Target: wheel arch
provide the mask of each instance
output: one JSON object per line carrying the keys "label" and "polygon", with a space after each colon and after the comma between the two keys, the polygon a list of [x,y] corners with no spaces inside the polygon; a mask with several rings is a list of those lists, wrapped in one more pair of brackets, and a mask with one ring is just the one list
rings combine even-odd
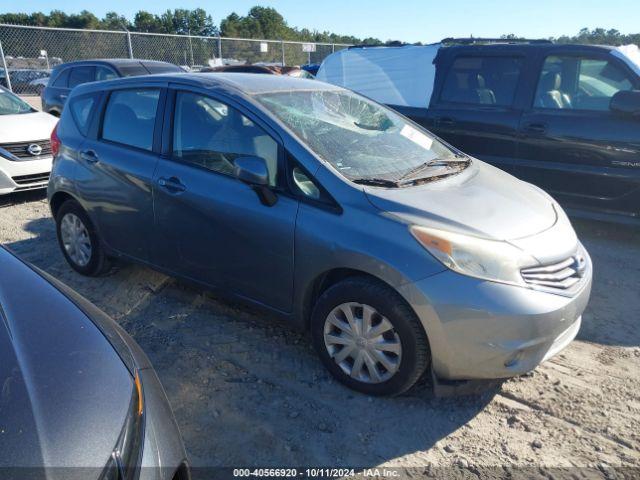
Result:
{"label": "wheel arch", "polygon": [[318,298],[329,288],[339,282],[352,277],[366,277],[374,280],[396,291],[398,291],[390,283],[379,277],[361,269],[345,267],[337,267],[323,272],[314,278],[306,289],[302,303],[302,318],[301,322],[305,330],[310,329],[311,315],[314,306]]}
{"label": "wheel arch", "polygon": [[67,191],[58,191],[52,195],[49,201],[51,212],[54,219],[55,219],[60,208],[67,200],[73,200],[81,204],[77,198],[73,195]]}

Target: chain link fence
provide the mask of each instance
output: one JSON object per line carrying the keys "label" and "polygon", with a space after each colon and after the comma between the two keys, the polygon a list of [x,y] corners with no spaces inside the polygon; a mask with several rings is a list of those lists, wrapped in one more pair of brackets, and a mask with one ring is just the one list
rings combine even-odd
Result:
{"label": "chain link fence", "polygon": [[196,71],[204,67],[232,64],[302,65],[310,63],[319,63],[331,53],[350,45],[339,44],[285,41],[145,33],[121,31],[65,29],[0,24],[0,84],[21,95],[38,95],[46,85],[52,68],[59,64],[78,60],[102,58],[133,58],[166,61]]}

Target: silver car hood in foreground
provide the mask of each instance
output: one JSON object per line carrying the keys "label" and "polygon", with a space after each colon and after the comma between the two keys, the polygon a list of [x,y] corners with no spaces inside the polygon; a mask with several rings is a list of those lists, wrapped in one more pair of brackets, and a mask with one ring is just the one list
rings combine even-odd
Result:
{"label": "silver car hood in foreground", "polygon": [[[534,235],[550,228],[555,224],[558,218],[551,199],[538,189],[498,169],[478,160],[474,160],[470,167],[461,173],[416,186],[401,188],[387,188],[365,187],[364,191],[372,204],[384,212],[395,215],[412,224],[427,226],[495,240],[514,240]],[[447,171],[443,169],[433,173],[441,174]]]}
{"label": "silver car hood in foreground", "polygon": [[[133,379],[121,359],[95,324],[69,300],[49,283],[5,250],[0,248],[0,322],[0,467],[103,467],[108,460],[124,424],[133,388]],[[53,473],[47,478],[58,478]]]}

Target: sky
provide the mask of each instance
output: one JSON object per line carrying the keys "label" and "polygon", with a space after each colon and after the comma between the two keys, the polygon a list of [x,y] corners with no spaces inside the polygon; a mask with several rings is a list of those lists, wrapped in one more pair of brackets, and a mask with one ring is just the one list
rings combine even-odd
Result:
{"label": "sky", "polygon": [[373,37],[411,42],[434,42],[447,37],[493,37],[511,33],[529,38],[544,38],[566,34],[574,35],[583,27],[615,28],[623,33],[638,33],[640,29],[640,0],[509,0],[438,0],[381,0],[283,0],[275,1],[253,0],[221,0],[204,2],[195,0],[111,0],[107,2],[88,2],[84,0],[31,0],[19,3],[14,0],[0,0],[0,12],[33,11],[49,12],[52,8],[71,13],[86,9],[101,17],[111,9],[132,19],[136,11],[143,9],[155,13],[161,13],[167,9],[182,8],[203,8],[212,16],[216,24],[233,11],[243,16],[254,5],[275,7],[284,17],[290,26],[353,35],[361,38]]}

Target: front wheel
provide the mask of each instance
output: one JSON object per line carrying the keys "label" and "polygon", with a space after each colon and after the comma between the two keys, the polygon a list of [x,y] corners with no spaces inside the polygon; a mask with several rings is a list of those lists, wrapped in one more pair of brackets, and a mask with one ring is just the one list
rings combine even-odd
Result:
{"label": "front wheel", "polygon": [[415,313],[396,291],[376,280],[365,277],[353,277],[340,282],[327,289],[319,298],[313,310],[311,327],[314,345],[325,367],[340,381],[351,388],[372,395],[398,395],[409,389],[424,373],[431,359],[426,334]]}

